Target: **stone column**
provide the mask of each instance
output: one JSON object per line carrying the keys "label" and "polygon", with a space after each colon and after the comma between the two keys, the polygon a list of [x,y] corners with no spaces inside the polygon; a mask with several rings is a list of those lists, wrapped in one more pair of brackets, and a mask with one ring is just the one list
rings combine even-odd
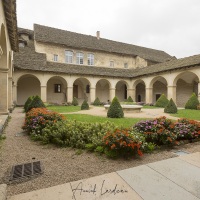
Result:
{"label": "stone column", "polygon": [[133,100],[135,103],[136,98],[135,100],[135,89],[127,89],[127,99],[130,95]]}
{"label": "stone column", "polygon": [[12,80],[13,82],[12,77],[9,77],[8,82],[8,108],[11,109],[13,108],[13,97],[12,84]]}
{"label": "stone column", "polygon": [[8,69],[2,68],[0,68],[0,114],[8,114]]}
{"label": "stone column", "polygon": [[47,102],[47,86],[45,85],[41,85],[41,99],[43,102]]}
{"label": "stone column", "polygon": [[146,103],[153,103],[153,88],[146,88]]}
{"label": "stone column", "polygon": [[115,88],[110,88],[110,93],[109,97],[111,99],[109,99],[111,103],[112,101],[115,96]]}
{"label": "stone column", "polygon": [[90,90],[90,100],[92,104],[95,100],[96,98],[96,88],[95,87],[91,87]]}
{"label": "stone column", "polygon": [[16,104],[17,104],[17,85],[14,84],[12,88],[13,88],[13,103]]}
{"label": "stone column", "polygon": [[73,86],[68,86],[67,89],[67,102],[72,102],[73,100]]}
{"label": "stone column", "polygon": [[200,102],[200,81],[198,84],[198,99]]}
{"label": "stone column", "polygon": [[168,86],[167,89],[168,89],[167,91],[167,95],[168,101],[169,99],[170,101],[171,97],[176,105],[176,86]]}

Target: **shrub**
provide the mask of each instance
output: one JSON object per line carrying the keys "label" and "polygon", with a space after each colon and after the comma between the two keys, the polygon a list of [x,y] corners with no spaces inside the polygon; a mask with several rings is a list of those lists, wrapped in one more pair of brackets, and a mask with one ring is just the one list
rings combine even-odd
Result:
{"label": "shrub", "polygon": [[127,102],[133,102],[133,100],[131,96],[129,96],[127,100]]}
{"label": "shrub", "polygon": [[185,105],[185,109],[195,109],[196,111],[198,104],[199,106],[199,101],[195,93],[192,94],[192,95]]}
{"label": "shrub", "polygon": [[89,106],[86,100],[84,100],[81,106],[81,110],[89,110]]}
{"label": "shrub", "polygon": [[165,117],[161,117],[151,120],[149,120],[138,122],[135,126],[136,129],[145,135],[146,141],[147,142],[149,142],[154,143],[158,145],[169,144],[175,144],[176,142],[177,136],[170,130],[174,128],[173,122]]}
{"label": "shrub", "polygon": [[166,113],[177,113],[177,108],[172,98],[171,98],[169,102],[165,108],[164,111]]}
{"label": "shrub", "polygon": [[118,97],[114,97],[110,106],[107,113],[107,117],[112,118],[123,118],[124,116],[124,114],[121,106],[117,98]]}
{"label": "shrub", "polygon": [[28,107],[29,105],[32,101],[34,97],[35,96],[32,96],[28,97],[28,98],[25,103],[24,105],[24,109],[26,113],[28,111]]}
{"label": "shrub", "polygon": [[97,97],[93,103],[93,105],[98,106],[102,105],[101,104],[101,103],[98,97]]}
{"label": "shrub", "polygon": [[56,112],[50,111],[45,108],[34,108],[30,110],[30,111],[26,113],[25,122],[22,128],[28,132],[28,133],[32,133],[41,134],[43,128],[44,129],[47,125],[51,125],[57,122],[57,121],[61,121],[65,119],[65,118],[63,115],[59,114]]}
{"label": "shrub", "polygon": [[142,151],[140,150],[141,144],[141,142],[137,141],[133,134],[130,134],[130,130],[121,130],[117,129],[113,132],[107,132],[107,134],[103,137],[103,141],[105,148],[105,153],[107,156],[112,157],[121,156],[127,158],[137,155],[141,156],[142,155]]}
{"label": "shrub", "polygon": [[74,96],[72,103],[73,106],[78,106],[79,103],[78,102],[77,98],[75,97]]}
{"label": "shrub", "polygon": [[32,108],[45,108],[45,106],[43,102],[39,96],[38,95],[34,96],[34,97],[30,103],[27,108],[27,111],[26,112],[30,111]]}
{"label": "shrub", "polygon": [[169,102],[169,101],[163,93],[156,102],[155,106],[157,107],[161,107],[165,108]]}

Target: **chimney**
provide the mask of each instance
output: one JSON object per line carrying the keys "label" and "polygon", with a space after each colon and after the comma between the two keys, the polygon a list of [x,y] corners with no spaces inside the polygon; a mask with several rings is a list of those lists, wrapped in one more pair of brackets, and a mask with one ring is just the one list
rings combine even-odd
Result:
{"label": "chimney", "polygon": [[96,34],[97,39],[99,40],[100,38],[100,31],[97,31]]}

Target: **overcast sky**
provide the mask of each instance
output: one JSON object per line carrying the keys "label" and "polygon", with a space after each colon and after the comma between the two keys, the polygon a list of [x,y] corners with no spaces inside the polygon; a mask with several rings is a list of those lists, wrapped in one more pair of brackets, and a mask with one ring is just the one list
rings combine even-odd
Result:
{"label": "overcast sky", "polygon": [[95,0],[17,0],[17,6],[18,26],[24,28],[33,29],[33,24],[35,23],[52,27],[89,35],[96,36],[96,31],[100,31],[101,37],[113,40],[132,44],[165,51],[169,54],[180,58],[198,54],[200,54],[200,0],[103,0],[99,1]]}

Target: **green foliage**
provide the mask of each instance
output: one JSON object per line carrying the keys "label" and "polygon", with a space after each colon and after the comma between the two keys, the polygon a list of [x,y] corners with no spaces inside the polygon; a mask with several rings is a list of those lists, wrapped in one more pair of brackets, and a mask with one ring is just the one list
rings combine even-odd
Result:
{"label": "green foliage", "polygon": [[104,151],[104,147],[102,146],[97,146],[95,150],[94,151],[100,154],[102,154]]}
{"label": "green foliage", "polygon": [[75,112],[80,111],[80,106],[47,106],[48,110],[50,110],[61,113]]}
{"label": "green foliage", "polygon": [[129,96],[127,100],[127,102],[133,102],[133,100],[131,96]]}
{"label": "green foliage", "polygon": [[156,102],[155,106],[157,107],[161,107],[165,108],[169,102],[169,101],[163,93],[158,100]]}
{"label": "green foliage", "polygon": [[34,97],[30,103],[27,108],[27,111],[26,112],[30,111],[32,108],[45,108],[45,106],[43,102],[39,96],[38,95],[34,96]]}
{"label": "green foliage", "polygon": [[102,105],[101,104],[101,103],[98,97],[97,97],[93,103],[93,105],[98,106]]}
{"label": "green foliage", "polygon": [[172,98],[171,98],[169,102],[165,108],[164,111],[166,113],[173,113],[171,114],[176,113],[177,113],[177,108]]}
{"label": "green foliage", "polygon": [[117,98],[118,97],[114,97],[110,106],[107,113],[107,117],[110,118],[123,118],[124,116],[123,110]]}
{"label": "green foliage", "polygon": [[89,106],[86,100],[84,100],[81,106],[81,110],[89,110]]}
{"label": "green foliage", "polygon": [[74,97],[72,103],[73,106],[77,106],[79,104],[77,99],[78,98]]}
{"label": "green foliage", "polygon": [[85,147],[88,151],[94,151],[96,147],[94,144],[90,143],[88,144],[86,144]]}
{"label": "green foliage", "polygon": [[197,106],[199,105],[199,101],[195,93],[192,94],[192,95],[185,105],[185,109],[192,109],[197,110]]}
{"label": "green foliage", "polygon": [[30,103],[31,103],[34,98],[34,96],[30,96],[30,98],[29,96],[24,105],[24,108],[25,112],[28,112],[28,108]]}

